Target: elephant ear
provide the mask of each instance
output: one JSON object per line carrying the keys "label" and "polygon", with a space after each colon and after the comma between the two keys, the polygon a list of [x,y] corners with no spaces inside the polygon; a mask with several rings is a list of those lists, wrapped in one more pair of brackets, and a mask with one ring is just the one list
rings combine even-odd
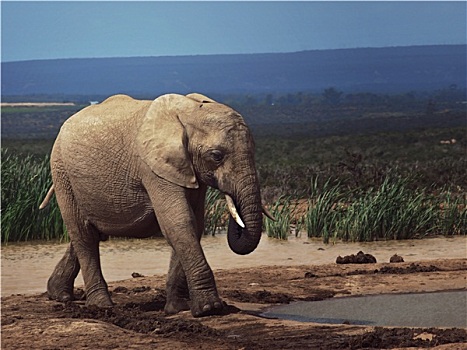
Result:
{"label": "elephant ear", "polygon": [[187,145],[188,141],[185,128],[180,121],[176,112],[182,107],[184,96],[171,94],[162,96],[152,102],[144,118],[137,135],[136,140],[137,150],[141,158],[150,168],[156,175],[178,185],[189,188],[198,188],[198,184],[190,157],[187,150]]}
{"label": "elephant ear", "polygon": [[202,103],[215,103],[217,102],[208,97],[204,95],[197,93],[191,93],[185,96],[197,102]]}

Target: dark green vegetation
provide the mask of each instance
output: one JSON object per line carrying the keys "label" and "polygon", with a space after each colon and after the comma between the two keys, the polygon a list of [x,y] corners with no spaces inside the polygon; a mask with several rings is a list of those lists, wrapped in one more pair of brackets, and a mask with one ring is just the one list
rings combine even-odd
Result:
{"label": "dark green vegetation", "polygon": [[[414,93],[395,95],[361,94],[346,94],[331,88],[317,95],[307,94],[270,95],[249,97],[226,97],[224,101],[230,103],[244,115],[255,136],[257,164],[264,198],[270,209],[277,216],[277,222],[265,221],[265,231],[272,236],[285,239],[293,231],[313,237],[322,237],[324,241],[335,240],[365,241],[379,239],[402,239],[434,235],[466,234],[467,230],[467,150],[465,90],[459,91],[454,85],[446,89],[427,94]],[[55,202],[42,212],[37,209],[50,185],[47,157],[58,129],[65,119],[83,106],[65,107],[2,109],[2,241],[65,238],[63,226]],[[214,190],[208,193],[206,234],[215,234],[219,228],[224,226],[227,218],[222,196]]]}
{"label": "dark green vegetation", "polygon": [[79,104],[72,106],[27,107],[2,107],[1,112],[2,116],[1,121],[2,143],[2,148],[6,146],[22,153],[32,153],[40,155],[48,154],[60,127],[67,118],[86,106]]}
{"label": "dark green vegetation", "polygon": [[305,201],[289,197],[281,198],[275,202],[271,209],[273,215],[277,218],[277,222],[267,221],[265,225],[266,234],[271,237],[286,239],[291,232],[290,228],[295,226],[294,230],[296,234],[305,234],[309,237],[321,237],[325,243],[338,240],[353,241],[366,241],[396,239],[420,238],[430,235],[446,235],[465,234],[467,230],[467,201],[465,195],[458,195],[448,190],[435,194],[429,192],[425,189],[409,189],[409,179],[388,176],[380,186],[368,188],[364,191],[360,188],[349,190],[339,184],[332,185],[329,181],[320,186],[316,178],[312,182],[313,194]]}
{"label": "dark green vegetation", "polygon": [[1,173],[2,179],[1,194],[2,198],[1,223],[2,242],[41,239],[67,239],[64,225],[54,197],[49,206],[43,210],[39,210],[39,205],[46,194],[51,184],[48,156],[38,157],[31,155],[24,156],[2,149],[1,153],[2,165]]}

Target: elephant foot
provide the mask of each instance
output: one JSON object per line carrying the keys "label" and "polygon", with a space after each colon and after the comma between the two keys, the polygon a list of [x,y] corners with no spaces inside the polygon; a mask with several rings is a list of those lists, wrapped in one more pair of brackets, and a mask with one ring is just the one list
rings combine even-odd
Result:
{"label": "elephant foot", "polygon": [[49,300],[55,300],[61,302],[67,302],[75,300],[73,293],[71,293],[67,291],[56,292],[52,292],[48,290],[47,292]]}
{"label": "elephant foot", "polygon": [[51,300],[55,300],[61,302],[67,302],[75,300],[73,292],[73,286],[70,287],[66,287],[60,284],[55,282],[53,278],[50,278],[47,285],[47,294],[49,299]]}
{"label": "elephant foot", "polygon": [[205,295],[196,296],[196,297],[192,295],[192,299],[190,305],[191,312],[194,317],[199,317],[222,314],[224,309],[225,303],[216,295],[209,296]]}
{"label": "elephant foot", "polygon": [[169,301],[169,298],[168,298],[164,308],[165,313],[168,314],[175,314],[179,312],[184,311],[190,310],[190,307],[187,300],[186,299],[176,298],[171,298]]}
{"label": "elephant foot", "polygon": [[114,304],[111,299],[108,290],[105,288],[100,288],[98,289],[94,289],[90,291],[86,291],[86,306],[96,306],[100,308],[109,308],[114,306]]}

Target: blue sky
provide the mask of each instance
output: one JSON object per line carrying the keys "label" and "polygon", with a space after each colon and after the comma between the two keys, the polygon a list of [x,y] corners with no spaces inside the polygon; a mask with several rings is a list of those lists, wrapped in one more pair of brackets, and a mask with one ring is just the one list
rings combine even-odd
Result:
{"label": "blue sky", "polygon": [[43,2],[1,1],[1,49],[2,61],[61,58],[155,56],[277,52],[291,52],[303,50],[441,44],[466,44],[466,1],[420,1],[410,2],[402,1],[388,2],[370,1],[356,2],[352,1],[336,2],[316,1],[280,2],[270,1],[248,2],[244,1],[224,2],[184,2],[172,1],[168,2],[148,1],[137,2],[109,1],[100,2],[88,1],[75,2],[61,1]]}

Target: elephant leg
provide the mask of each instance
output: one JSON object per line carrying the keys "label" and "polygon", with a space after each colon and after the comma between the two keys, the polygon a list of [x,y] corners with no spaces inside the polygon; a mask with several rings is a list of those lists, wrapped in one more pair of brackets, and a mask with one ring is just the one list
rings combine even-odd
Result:
{"label": "elephant leg", "polygon": [[80,265],[72,244],[70,243],[66,252],[55,268],[47,283],[47,292],[50,299],[65,302],[74,300],[73,289],[74,281],[80,270]]}
{"label": "elephant leg", "polygon": [[86,306],[94,305],[100,307],[112,307],[113,303],[110,297],[107,284],[103,276],[101,268],[99,250],[100,234],[95,227],[86,220],[80,224],[70,225],[76,229],[69,229],[71,241],[74,248],[80,265],[85,287],[86,297]]}
{"label": "elephant leg", "polygon": [[185,274],[189,292],[190,299],[189,303],[192,315],[196,317],[220,313],[223,307],[223,303],[219,297],[215,283],[213,273],[207,262],[201,247],[197,233],[197,224],[193,208],[187,200],[189,196],[186,189],[180,187],[161,179],[148,179],[146,186],[152,202],[158,222],[166,239],[174,250],[177,258]]}
{"label": "elephant leg", "polygon": [[189,310],[190,308],[188,303],[189,299],[189,291],[187,282],[186,277],[181,264],[179,260],[176,255],[175,250],[172,249],[172,253],[170,263],[166,286],[167,301],[164,310],[168,314],[174,314],[185,310]]}
{"label": "elephant leg", "polygon": [[[164,311],[168,314],[173,314],[190,309],[189,302],[189,290],[186,276],[180,261],[177,257],[174,249],[172,249],[171,257],[166,287],[167,299]],[[198,241],[200,241],[204,230],[204,205],[206,189],[204,186],[194,194],[190,202],[194,214],[196,219],[196,224],[197,230],[196,234]]]}
{"label": "elephant leg", "polygon": [[[59,205],[63,219],[68,231],[71,240],[70,257],[65,259],[74,262],[77,258],[78,262],[77,266],[81,268],[82,275],[84,280],[86,295],[86,305],[95,305],[101,307],[108,307],[113,306],[107,286],[102,274],[99,253],[99,241],[102,236],[98,230],[83,216],[73,193],[71,185],[65,171],[56,170],[54,181],[57,201]],[[63,258],[59,265],[63,263]]]}

